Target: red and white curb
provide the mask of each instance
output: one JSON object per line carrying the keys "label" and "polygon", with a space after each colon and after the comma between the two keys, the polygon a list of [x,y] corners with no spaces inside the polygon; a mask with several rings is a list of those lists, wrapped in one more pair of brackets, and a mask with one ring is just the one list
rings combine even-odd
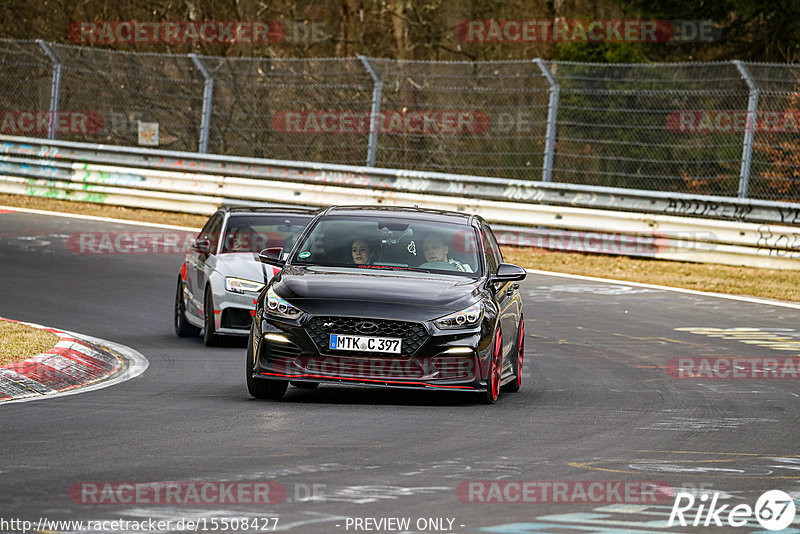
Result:
{"label": "red and white curb", "polygon": [[136,377],[148,367],[148,360],[135,350],[109,341],[34,324],[0,318],[4,320],[21,323],[56,334],[60,339],[53,349],[20,362],[0,366],[0,403],[21,402],[85,392],[106,387]]}

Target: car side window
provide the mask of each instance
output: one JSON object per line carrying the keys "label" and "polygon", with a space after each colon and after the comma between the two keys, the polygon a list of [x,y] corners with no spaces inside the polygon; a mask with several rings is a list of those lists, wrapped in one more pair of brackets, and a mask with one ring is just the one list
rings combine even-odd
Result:
{"label": "car side window", "polygon": [[490,242],[496,258],[498,265],[503,262],[502,253],[498,244],[496,237],[491,229],[487,225],[485,228],[486,234]]}
{"label": "car side window", "polygon": [[210,242],[212,254],[216,252],[219,240],[224,217],[222,213],[216,213],[206,224],[199,234],[198,239],[205,239]]}
{"label": "car side window", "polygon": [[481,227],[481,235],[484,249],[487,261],[487,267],[490,274],[496,273],[498,265],[502,261],[499,255],[499,249],[493,235],[490,230],[485,227]]}

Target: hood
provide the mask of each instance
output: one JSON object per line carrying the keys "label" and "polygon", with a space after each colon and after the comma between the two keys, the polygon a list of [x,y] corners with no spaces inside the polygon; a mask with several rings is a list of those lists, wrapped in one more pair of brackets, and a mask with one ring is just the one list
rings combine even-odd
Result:
{"label": "hood", "polygon": [[421,320],[429,320],[453,311],[462,309],[474,303],[480,293],[480,279],[455,275],[445,275],[408,271],[364,271],[348,268],[289,266],[275,280],[273,288],[278,294],[306,311],[316,314],[349,315],[367,315],[378,318],[399,318]]}
{"label": "hood", "polygon": [[256,253],[250,252],[237,252],[217,255],[217,259],[216,270],[224,276],[234,277],[259,282],[268,282],[279,269],[260,262]]}

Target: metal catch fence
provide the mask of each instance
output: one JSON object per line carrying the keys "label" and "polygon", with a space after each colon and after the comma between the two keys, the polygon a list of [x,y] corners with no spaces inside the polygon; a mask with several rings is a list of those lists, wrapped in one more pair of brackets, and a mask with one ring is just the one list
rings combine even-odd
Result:
{"label": "metal catch fence", "polygon": [[356,165],[613,187],[795,202],[800,201],[800,65],[733,62],[654,64],[595,64],[540,60],[431,62],[370,58],[232,58],[123,52],[37,41],[0,40],[0,134],[127,146],[143,145],[173,150],[263,158]]}

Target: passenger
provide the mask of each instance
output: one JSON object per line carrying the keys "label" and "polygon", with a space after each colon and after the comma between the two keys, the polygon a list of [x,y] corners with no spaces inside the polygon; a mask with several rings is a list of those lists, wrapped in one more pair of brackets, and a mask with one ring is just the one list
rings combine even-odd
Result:
{"label": "passenger", "polygon": [[449,247],[445,245],[445,241],[439,235],[431,234],[424,238],[422,244],[423,248],[423,252],[426,262],[442,262],[450,264],[457,270],[463,272],[472,272],[471,268],[468,264],[464,264],[453,259],[448,259]]}
{"label": "passenger", "polygon": [[374,252],[367,241],[359,238],[354,241],[351,246],[351,251],[353,263],[356,265],[368,265],[372,263]]}

